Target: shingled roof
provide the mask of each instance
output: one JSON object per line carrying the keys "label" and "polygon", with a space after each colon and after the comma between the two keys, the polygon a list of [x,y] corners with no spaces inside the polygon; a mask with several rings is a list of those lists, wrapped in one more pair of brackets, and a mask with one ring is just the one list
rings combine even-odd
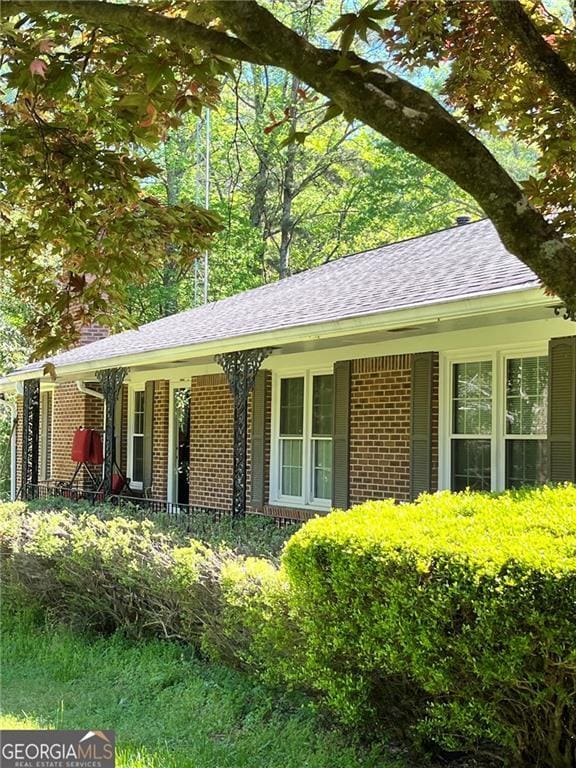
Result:
{"label": "shingled roof", "polygon": [[[207,304],[65,352],[49,359],[56,366],[74,365],[125,356],[225,340],[256,334],[431,305],[503,292],[537,287],[540,281],[533,272],[504,248],[490,220],[482,220],[348,256],[279,281],[212,303]],[[21,368],[17,373],[38,369],[48,360]]]}

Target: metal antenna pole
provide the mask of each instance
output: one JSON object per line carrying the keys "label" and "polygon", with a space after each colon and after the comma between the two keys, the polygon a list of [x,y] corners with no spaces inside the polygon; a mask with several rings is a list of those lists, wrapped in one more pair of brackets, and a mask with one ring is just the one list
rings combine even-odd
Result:
{"label": "metal antenna pole", "polygon": [[[210,204],[210,187],[211,135],[210,110],[206,106],[206,139],[205,162],[205,208],[209,210]],[[205,250],[203,259],[204,263],[204,296],[203,294],[204,303],[208,302],[209,267],[208,262],[208,251]]]}
{"label": "metal antenna pole", "polygon": [[[196,148],[195,165],[196,170],[195,201],[197,205],[201,205],[208,209],[210,204],[210,179],[211,145],[210,110],[206,108],[204,117],[199,119],[196,126],[195,144]],[[202,303],[207,303],[208,299],[209,269],[208,256],[207,250],[194,263],[194,307]]]}

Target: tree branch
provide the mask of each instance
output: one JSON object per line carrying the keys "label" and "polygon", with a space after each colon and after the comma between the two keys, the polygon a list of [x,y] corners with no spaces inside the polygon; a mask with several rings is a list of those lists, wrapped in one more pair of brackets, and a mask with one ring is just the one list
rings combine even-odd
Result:
{"label": "tree branch", "polygon": [[238,39],[177,17],[168,17],[147,10],[141,7],[94,0],[1,0],[0,9],[3,16],[12,16],[21,13],[36,12],[43,10],[68,15],[80,20],[108,28],[138,29],[154,36],[159,36],[178,44],[185,48],[200,48],[205,52],[233,59],[260,64],[271,63],[269,59],[258,55]]}
{"label": "tree branch", "polygon": [[508,36],[516,45],[531,68],[543,76],[556,93],[576,108],[576,74],[542,36],[518,0],[491,0],[490,4],[495,14],[502,24]]}
{"label": "tree branch", "polygon": [[340,106],[348,118],[356,118],[446,175],[472,196],[493,222],[505,246],[535,272],[549,289],[560,296],[571,307],[576,307],[576,253],[547,220],[531,206],[523,191],[483,144],[453,118],[430,94],[391,73],[374,71],[373,65],[354,55],[347,56],[352,68],[343,70],[335,66],[342,58],[342,52],[317,48],[280,22],[269,12],[253,0],[210,0],[209,5],[236,35],[259,55],[273,57],[275,65],[291,72]]}
{"label": "tree branch", "polygon": [[[206,4],[235,34],[236,38],[183,20],[147,11],[142,7],[91,0],[2,0],[2,12],[6,15],[43,9],[71,15],[79,20],[110,28],[140,29],[172,41],[183,47],[198,48],[213,54],[250,62],[277,66],[291,73],[340,106],[348,119],[357,119],[446,175],[475,199],[494,224],[505,246],[535,272],[549,289],[561,297],[570,309],[576,310],[576,252],[546,219],[532,207],[522,190],[482,143],[460,124],[427,92],[389,72],[374,70],[374,65],[353,54],[344,55],[341,51],[318,48],[279,21],[268,11],[253,0],[208,0]],[[343,58],[349,68],[342,69]]]}

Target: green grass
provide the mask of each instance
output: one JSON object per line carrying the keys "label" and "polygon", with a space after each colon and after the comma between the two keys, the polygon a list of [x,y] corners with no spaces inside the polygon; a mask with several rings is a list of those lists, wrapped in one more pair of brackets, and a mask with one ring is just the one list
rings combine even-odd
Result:
{"label": "green grass", "polygon": [[268,689],[248,676],[196,660],[186,648],[162,641],[131,643],[117,636],[109,638],[80,637],[65,629],[37,628],[26,619],[3,616],[0,726],[6,728],[50,727],[72,729],[115,729],[119,768],[404,768],[407,764],[378,747],[360,751],[319,721],[307,699]]}

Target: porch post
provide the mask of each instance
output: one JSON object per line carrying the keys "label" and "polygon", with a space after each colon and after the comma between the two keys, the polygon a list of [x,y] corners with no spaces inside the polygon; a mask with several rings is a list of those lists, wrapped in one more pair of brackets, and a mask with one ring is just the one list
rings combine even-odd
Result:
{"label": "porch post", "polygon": [[23,382],[23,410],[22,445],[21,486],[19,496],[25,500],[30,498],[31,487],[38,485],[39,455],[40,401],[40,379],[31,379]]}
{"label": "porch post", "polygon": [[264,359],[273,351],[270,347],[229,353],[215,356],[215,360],[223,369],[228,381],[234,400],[234,438],[233,461],[233,492],[232,515],[236,517],[244,516],[246,508],[247,448],[248,398],[254,386],[256,376]]}
{"label": "porch post", "polygon": [[100,383],[104,397],[105,407],[104,463],[103,468],[103,492],[105,498],[111,495],[112,489],[112,477],[115,460],[115,438],[114,431],[116,402],[128,369],[120,368],[112,368],[96,372],[96,378]]}

